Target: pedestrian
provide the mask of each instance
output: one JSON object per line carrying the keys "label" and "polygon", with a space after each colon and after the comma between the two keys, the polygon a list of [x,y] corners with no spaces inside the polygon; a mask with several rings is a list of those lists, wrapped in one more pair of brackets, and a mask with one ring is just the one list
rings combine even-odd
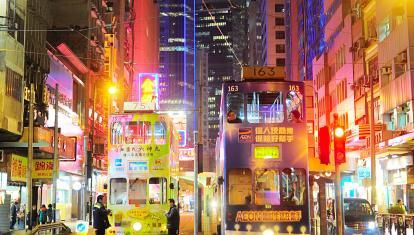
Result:
{"label": "pedestrian", "polygon": [[45,205],[43,204],[40,209],[39,212],[39,223],[42,224],[46,224],[47,220],[47,209]]}
{"label": "pedestrian", "polygon": [[93,226],[96,231],[96,235],[105,235],[105,230],[111,226],[108,219],[108,215],[112,212],[109,210],[107,210],[103,204],[103,195],[99,195],[97,198],[97,202],[95,204],[93,208]]}
{"label": "pedestrian", "polygon": [[396,214],[407,214],[407,211],[405,206],[402,200],[403,199],[398,199],[397,201],[396,210]]}
{"label": "pedestrian", "polygon": [[51,203],[50,205],[49,203],[47,211],[47,215],[48,223],[52,223],[53,219],[53,213],[54,215],[53,211],[53,207]]}
{"label": "pedestrian", "polygon": [[[27,224],[29,228],[30,229],[36,226],[37,224],[37,209],[36,205],[33,205],[32,208],[31,212],[28,211],[28,212],[26,220]],[[30,218],[31,216],[31,220],[30,222]]]}
{"label": "pedestrian", "polygon": [[18,229],[24,229],[25,223],[25,205],[23,205],[25,204],[21,205],[18,213],[17,216],[18,225]]}
{"label": "pedestrian", "polygon": [[178,234],[179,224],[179,213],[176,205],[174,199],[169,199],[170,207],[169,211],[165,214],[167,218],[167,223],[168,235],[176,235]]}
{"label": "pedestrian", "polygon": [[10,230],[13,230],[17,220],[17,214],[19,209],[18,208],[18,201],[16,200],[12,205],[10,209]]}

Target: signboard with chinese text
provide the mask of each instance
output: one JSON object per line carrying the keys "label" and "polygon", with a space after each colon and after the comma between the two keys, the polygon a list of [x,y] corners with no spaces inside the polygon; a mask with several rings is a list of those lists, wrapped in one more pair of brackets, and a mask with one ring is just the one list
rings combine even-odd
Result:
{"label": "signboard with chinese text", "polygon": [[193,148],[180,148],[179,151],[179,161],[187,161],[194,160],[195,153],[195,149]]}
{"label": "signboard with chinese text", "polygon": [[53,178],[53,159],[33,159],[32,176],[35,179],[49,179]]}
{"label": "signboard with chinese text", "polygon": [[157,108],[158,108],[158,95],[159,79],[159,75],[155,73],[140,73],[139,76],[139,94],[140,102],[143,104],[154,103]]}
{"label": "signboard with chinese text", "polygon": [[29,160],[25,157],[13,154],[11,156],[11,181],[18,182],[26,182],[26,176],[28,161]]}
{"label": "signboard with chinese text", "polygon": [[277,142],[284,143],[288,143],[293,142],[294,138],[293,137],[294,130],[293,132],[293,127],[281,127],[283,126],[275,127],[265,127],[261,126],[255,128],[255,142],[258,143],[273,143]]}

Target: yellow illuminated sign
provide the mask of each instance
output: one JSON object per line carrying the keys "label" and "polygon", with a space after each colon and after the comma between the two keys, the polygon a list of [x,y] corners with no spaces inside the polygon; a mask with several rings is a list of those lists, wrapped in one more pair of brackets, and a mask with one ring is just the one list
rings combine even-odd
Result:
{"label": "yellow illuminated sign", "polygon": [[132,218],[138,219],[142,219],[147,217],[149,215],[149,211],[145,209],[135,208],[127,211],[127,215]]}
{"label": "yellow illuminated sign", "polygon": [[293,137],[293,127],[256,127],[255,130],[255,142],[258,143],[273,143],[278,142],[282,143],[289,142],[287,143],[293,142],[294,138]]}
{"label": "yellow illuminated sign", "polygon": [[297,222],[301,221],[302,217],[301,211],[238,211],[236,217],[235,222]]}
{"label": "yellow illuminated sign", "polygon": [[254,157],[257,159],[277,159],[280,157],[280,153],[279,146],[255,146],[254,149]]}

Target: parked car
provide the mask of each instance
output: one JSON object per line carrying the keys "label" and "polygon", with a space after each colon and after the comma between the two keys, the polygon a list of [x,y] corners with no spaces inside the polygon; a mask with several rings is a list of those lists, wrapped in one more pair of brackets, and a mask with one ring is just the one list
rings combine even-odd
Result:
{"label": "parked car", "polygon": [[344,210],[343,210],[345,221],[344,225],[345,231],[345,235],[375,235],[379,234],[378,226],[376,220],[376,216],[374,211],[370,204],[367,200],[358,198],[344,198]]}

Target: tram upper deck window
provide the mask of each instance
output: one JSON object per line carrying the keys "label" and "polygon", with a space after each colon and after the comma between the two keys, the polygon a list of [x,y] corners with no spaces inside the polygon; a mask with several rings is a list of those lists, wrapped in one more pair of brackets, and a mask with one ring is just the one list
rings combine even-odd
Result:
{"label": "tram upper deck window", "polygon": [[166,203],[167,195],[167,182],[165,178],[150,178],[149,181],[149,203],[152,204],[164,204]]}
{"label": "tram upper deck window", "polygon": [[244,119],[244,97],[242,93],[229,93],[227,96],[227,122],[230,123],[242,123]]}
{"label": "tram upper deck window", "polygon": [[114,205],[119,205],[126,204],[127,192],[127,180],[124,178],[112,178],[110,181],[110,203]]}
{"label": "tram upper deck window", "polygon": [[135,178],[137,179],[130,179],[129,182],[129,194],[128,192],[129,200],[129,204],[133,204],[137,206],[146,204],[146,198],[147,184],[147,180],[145,179]]}
{"label": "tram upper deck window", "polygon": [[111,132],[111,143],[114,144],[122,144],[124,135],[123,134],[123,129],[122,122],[114,122],[112,123],[111,124],[110,130]]}
{"label": "tram upper deck window", "polygon": [[126,122],[125,125],[125,143],[128,144],[150,144],[151,142],[152,132],[151,127],[151,123],[147,121],[137,121],[139,122],[133,121],[135,122]]}
{"label": "tram upper deck window", "polygon": [[260,169],[255,171],[255,205],[280,205],[280,190],[279,171],[275,170]]}
{"label": "tram upper deck window", "polygon": [[154,125],[154,134],[155,144],[159,145],[163,145],[166,144],[166,138],[167,140],[166,131],[166,124],[163,122],[155,122]]}
{"label": "tram upper deck window", "polygon": [[282,198],[284,203],[295,205],[304,205],[305,201],[306,183],[306,174],[304,169],[290,168],[286,168],[282,170]]}
{"label": "tram upper deck window", "polygon": [[298,91],[291,91],[287,94],[286,101],[287,117],[289,122],[294,122],[298,123],[303,122],[302,108],[303,102],[303,95]]}
{"label": "tram upper deck window", "polygon": [[230,205],[236,205],[251,204],[252,198],[252,174],[250,169],[230,169],[228,177],[229,177],[228,184],[228,199]]}
{"label": "tram upper deck window", "polygon": [[282,92],[272,92],[265,91],[261,92],[255,92],[247,94],[247,119],[249,123],[282,123],[284,120],[284,109]]}

